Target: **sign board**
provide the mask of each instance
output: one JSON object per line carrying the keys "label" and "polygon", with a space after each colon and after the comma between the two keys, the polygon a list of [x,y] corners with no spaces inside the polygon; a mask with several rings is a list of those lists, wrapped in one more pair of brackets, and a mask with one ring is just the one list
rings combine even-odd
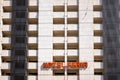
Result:
{"label": "sign board", "polygon": [[43,68],[57,68],[62,69],[66,67],[69,68],[87,68],[88,67],[88,63],[86,62],[67,62],[67,64],[66,66],[64,62],[46,62],[48,63],[43,63]]}

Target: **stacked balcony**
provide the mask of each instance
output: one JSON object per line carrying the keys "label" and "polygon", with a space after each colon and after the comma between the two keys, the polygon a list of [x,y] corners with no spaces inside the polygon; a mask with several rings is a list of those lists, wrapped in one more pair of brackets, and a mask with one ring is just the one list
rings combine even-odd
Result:
{"label": "stacked balcony", "polygon": [[104,47],[103,40],[103,26],[102,22],[103,24],[103,19],[102,12],[103,8],[101,0],[98,0],[94,1],[93,9],[94,13],[94,22],[93,20],[94,24],[94,28],[93,26],[94,30],[94,64],[95,62],[94,67],[95,80],[100,79],[98,80],[103,80],[103,71],[104,73],[103,64],[103,45]]}
{"label": "stacked balcony", "polygon": [[[28,42],[27,46],[28,46],[27,58],[26,58],[28,61],[27,71],[28,75],[28,80],[36,80],[37,78],[37,63],[38,59],[37,54],[38,45],[37,42],[38,42],[36,37],[38,36],[37,28],[39,27],[37,26],[38,20],[38,12],[37,14],[38,8],[37,0],[29,0],[28,7],[28,20],[27,18],[28,24],[29,24],[27,33],[28,35]],[[12,21],[13,8],[12,5],[13,4],[11,0],[3,0],[3,10],[2,21],[3,25],[2,26],[2,37],[3,35],[2,42],[2,57],[1,55],[2,61],[2,65],[1,70],[2,74],[1,78],[5,80],[9,80],[11,79],[10,74],[11,76],[11,64],[10,64],[12,59],[11,58],[12,53],[11,48],[12,46],[11,45],[12,26],[11,27]],[[21,28],[21,26],[16,29],[20,30],[24,30],[24,27]]]}

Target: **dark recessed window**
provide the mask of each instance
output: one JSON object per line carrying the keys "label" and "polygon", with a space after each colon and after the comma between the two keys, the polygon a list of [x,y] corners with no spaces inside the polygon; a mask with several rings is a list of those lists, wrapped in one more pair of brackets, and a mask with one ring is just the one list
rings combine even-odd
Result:
{"label": "dark recessed window", "polygon": [[23,30],[24,32],[26,25],[24,24],[17,24],[15,27],[17,28],[15,29],[19,31]]}
{"label": "dark recessed window", "polygon": [[15,50],[15,56],[24,56],[25,54],[25,50]]}
{"label": "dark recessed window", "polygon": [[25,37],[16,37],[15,41],[17,42],[15,43],[25,43]]}
{"label": "dark recessed window", "polygon": [[118,76],[116,75],[109,75],[108,78],[108,80],[118,80]]}
{"label": "dark recessed window", "polygon": [[65,71],[63,70],[53,70],[53,75],[65,75]]}
{"label": "dark recessed window", "polygon": [[26,80],[24,79],[25,77],[20,75],[19,76],[15,76],[15,79],[13,80]]}
{"label": "dark recessed window", "polygon": [[16,18],[25,18],[25,12],[23,11],[18,11],[20,12],[16,12]]}
{"label": "dark recessed window", "polygon": [[20,61],[22,62],[15,62],[15,68],[19,69],[23,69],[25,66],[24,62]]}
{"label": "dark recessed window", "polygon": [[25,6],[25,0],[16,0],[16,5],[19,6]]}

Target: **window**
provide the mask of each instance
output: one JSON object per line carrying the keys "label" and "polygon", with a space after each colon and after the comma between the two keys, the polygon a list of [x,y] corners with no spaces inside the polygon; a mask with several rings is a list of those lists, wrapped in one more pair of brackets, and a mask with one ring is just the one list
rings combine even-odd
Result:
{"label": "window", "polygon": [[67,7],[67,11],[73,12],[78,11],[78,6],[76,5],[68,5]]}
{"label": "window", "polygon": [[53,49],[60,50],[60,49],[64,49],[65,47],[64,48],[64,43],[53,43]]}
{"label": "window", "polygon": [[117,68],[117,62],[115,61],[107,61],[107,65],[108,69],[112,70],[110,69],[112,68]]}
{"label": "window", "polygon": [[22,61],[20,62],[15,62],[15,68],[19,69],[23,69],[25,66],[24,62]]}
{"label": "window", "polygon": [[65,73],[64,74],[65,70],[59,69],[55,69],[57,70],[53,70],[53,75],[64,75]]}
{"label": "window", "polygon": [[67,61],[70,62],[79,62],[79,57],[77,56],[67,56]]}
{"label": "window", "polygon": [[53,32],[53,36],[56,37],[64,37],[65,33],[63,30],[56,30],[54,31]]}
{"label": "window", "polygon": [[67,75],[79,75],[79,69],[68,69],[67,71]]}
{"label": "window", "polygon": [[25,18],[25,11],[19,11],[17,12],[16,13],[16,18]]}
{"label": "window", "polygon": [[25,37],[16,37],[16,43],[25,43]]}
{"label": "window", "polygon": [[19,6],[25,6],[25,0],[16,0],[16,5]]}
{"label": "window", "polygon": [[53,11],[56,12],[63,12],[64,10],[64,6],[53,6]]}
{"label": "window", "polygon": [[109,75],[108,78],[108,80],[118,80],[117,76],[118,77],[119,76],[115,75]]}
{"label": "window", "polygon": [[24,32],[26,25],[24,24],[17,24],[15,27],[17,28],[15,29],[19,31],[23,30]]}
{"label": "window", "polygon": [[14,80],[25,80],[24,77],[25,76],[20,75],[16,75],[14,78]]}
{"label": "window", "polygon": [[24,56],[25,54],[25,50],[15,50],[15,56]]}
{"label": "window", "polygon": [[78,43],[68,43],[67,45],[67,49],[78,49],[79,47]]}
{"label": "window", "polygon": [[53,59],[54,62],[64,62],[64,56],[54,56]]}

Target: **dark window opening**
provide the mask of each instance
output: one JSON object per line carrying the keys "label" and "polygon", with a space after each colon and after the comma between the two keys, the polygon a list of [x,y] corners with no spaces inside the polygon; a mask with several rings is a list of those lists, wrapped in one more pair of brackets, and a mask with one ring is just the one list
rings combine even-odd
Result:
{"label": "dark window opening", "polygon": [[63,70],[53,70],[53,75],[65,75],[65,71]]}
{"label": "dark window opening", "polygon": [[110,75],[109,77],[108,75],[108,80],[118,80],[117,75]]}
{"label": "dark window opening", "polygon": [[64,75],[64,73],[54,73],[54,75]]}
{"label": "dark window opening", "polygon": [[16,43],[25,43],[25,37],[16,37]]}
{"label": "dark window opening", "polygon": [[67,75],[77,75],[77,73],[75,72],[68,72]]}
{"label": "dark window opening", "polygon": [[25,54],[25,50],[15,50],[15,56],[24,56]]}
{"label": "dark window opening", "polygon": [[21,30],[25,31],[25,29],[26,25],[24,24],[20,24],[15,26],[16,30],[21,31]]}
{"label": "dark window opening", "polygon": [[21,76],[15,76],[14,79],[17,80],[25,80],[25,77],[20,75]]}
{"label": "dark window opening", "polygon": [[79,70],[77,69],[68,69],[67,71],[67,75],[79,75]]}
{"label": "dark window opening", "polygon": [[16,0],[16,5],[19,6],[25,6],[25,0]]}
{"label": "dark window opening", "polygon": [[39,75],[36,73],[29,73],[29,75]]}
{"label": "dark window opening", "polygon": [[10,73],[2,70],[1,73],[1,75],[6,76],[10,76]]}
{"label": "dark window opening", "polygon": [[115,60],[114,62],[112,61],[110,62],[109,60],[107,63],[107,67],[111,69],[112,68],[117,68],[117,62]]}
{"label": "dark window opening", "polygon": [[15,68],[19,69],[23,69],[25,67],[25,63],[23,62],[15,62]]}
{"label": "dark window opening", "polygon": [[22,12],[16,12],[16,18],[25,18],[25,12],[21,11]]}

